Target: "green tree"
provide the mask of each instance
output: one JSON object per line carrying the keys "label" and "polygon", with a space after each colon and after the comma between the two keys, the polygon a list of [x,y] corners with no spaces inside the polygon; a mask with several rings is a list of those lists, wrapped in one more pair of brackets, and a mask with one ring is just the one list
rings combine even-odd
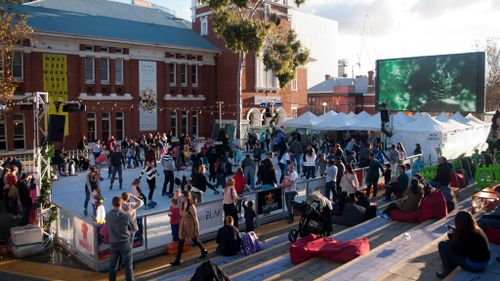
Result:
{"label": "green tree", "polygon": [[32,29],[27,24],[27,17],[18,13],[14,10],[14,4],[19,4],[20,0],[2,0],[0,3],[0,103],[3,103],[11,98],[18,85],[12,74],[11,67],[14,52],[14,48],[16,44],[31,37]]}
{"label": "green tree", "polygon": [[[263,54],[263,61],[267,70],[272,70],[279,81],[281,89],[295,78],[297,68],[307,62],[309,53],[298,40],[293,30],[280,26],[281,17],[275,13],[267,14],[264,0],[201,0],[212,8],[212,17],[215,33],[224,40],[226,47],[238,56],[237,89],[236,97],[237,101],[237,116],[236,137],[240,137],[241,130],[242,96],[241,79],[247,53]],[[294,0],[295,4],[299,7],[306,0]]]}

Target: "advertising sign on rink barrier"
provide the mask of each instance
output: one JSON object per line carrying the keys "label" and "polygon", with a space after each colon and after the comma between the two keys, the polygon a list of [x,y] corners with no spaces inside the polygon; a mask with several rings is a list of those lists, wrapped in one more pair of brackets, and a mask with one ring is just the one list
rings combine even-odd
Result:
{"label": "advertising sign on rink barrier", "polygon": [[282,193],[282,189],[280,188],[274,188],[276,189],[272,189],[258,192],[257,195],[257,201],[258,211],[257,209],[258,214],[270,213],[270,212],[282,209],[283,207]]}

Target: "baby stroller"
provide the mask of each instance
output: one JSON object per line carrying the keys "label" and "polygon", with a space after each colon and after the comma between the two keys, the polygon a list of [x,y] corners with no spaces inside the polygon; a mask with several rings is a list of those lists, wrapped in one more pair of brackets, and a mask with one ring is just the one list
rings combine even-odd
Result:
{"label": "baby stroller", "polygon": [[291,203],[295,211],[301,215],[298,229],[293,229],[289,231],[288,237],[291,242],[295,242],[299,236],[302,237],[306,236],[312,233],[321,236],[326,236],[325,222],[325,218],[321,214],[317,202],[313,202],[313,205],[306,202],[298,202],[292,201]]}

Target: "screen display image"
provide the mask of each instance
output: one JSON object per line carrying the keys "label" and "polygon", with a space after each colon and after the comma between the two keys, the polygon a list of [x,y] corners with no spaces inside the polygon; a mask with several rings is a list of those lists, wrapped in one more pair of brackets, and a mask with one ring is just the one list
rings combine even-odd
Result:
{"label": "screen display image", "polygon": [[385,103],[388,110],[398,111],[451,112],[457,111],[466,112],[484,112],[484,106],[485,52],[445,55],[377,60],[376,95],[378,104]]}

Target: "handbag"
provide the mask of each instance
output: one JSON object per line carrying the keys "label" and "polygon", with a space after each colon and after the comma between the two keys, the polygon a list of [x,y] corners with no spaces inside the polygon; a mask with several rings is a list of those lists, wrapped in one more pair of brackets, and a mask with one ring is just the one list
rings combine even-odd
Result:
{"label": "handbag", "polygon": [[11,186],[11,188],[10,188],[8,193],[8,197],[12,199],[17,199],[15,200],[19,199],[19,191],[17,187],[15,186]]}

